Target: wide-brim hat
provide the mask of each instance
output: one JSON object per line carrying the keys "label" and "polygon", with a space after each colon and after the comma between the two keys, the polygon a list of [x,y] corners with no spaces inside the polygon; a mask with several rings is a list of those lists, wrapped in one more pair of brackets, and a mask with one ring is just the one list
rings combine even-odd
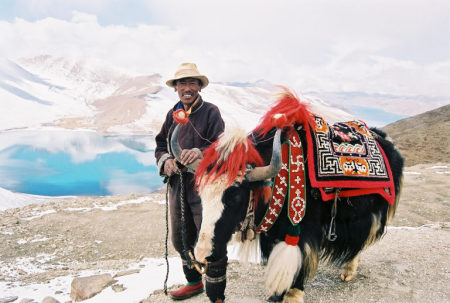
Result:
{"label": "wide-brim hat", "polygon": [[205,75],[201,75],[198,70],[196,64],[192,63],[182,63],[178,68],[174,75],[174,78],[166,81],[166,84],[170,87],[175,87],[174,82],[181,79],[186,78],[193,78],[201,80],[202,84],[202,88],[206,87],[209,83],[208,79]]}

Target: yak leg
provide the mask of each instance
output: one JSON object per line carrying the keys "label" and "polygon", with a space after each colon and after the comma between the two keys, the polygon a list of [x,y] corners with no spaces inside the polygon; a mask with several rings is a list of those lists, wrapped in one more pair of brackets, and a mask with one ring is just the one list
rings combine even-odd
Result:
{"label": "yak leg", "polygon": [[305,281],[308,277],[313,278],[318,268],[319,255],[317,250],[311,248],[310,244],[304,242],[302,251],[303,253],[303,257],[302,266],[297,277],[290,290],[285,294],[282,303],[304,303],[305,292],[304,291],[304,285]]}
{"label": "yak leg", "polygon": [[349,262],[347,264],[343,266],[341,276],[341,280],[347,282],[353,279],[356,273],[357,268],[359,264],[360,258],[360,254],[358,254]]}
{"label": "yak leg", "polygon": [[217,301],[221,302],[225,300],[225,294],[224,294],[226,286],[226,277],[227,263],[228,259],[225,255],[225,257],[218,261],[208,263],[208,266],[206,270],[205,280],[206,284],[206,293],[209,299],[213,302],[217,302]]}
{"label": "yak leg", "polygon": [[301,289],[292,288],[285,294],[282,302],[285,303],[304,303],[304,299],[305,295],[304,291],[300,290]]}

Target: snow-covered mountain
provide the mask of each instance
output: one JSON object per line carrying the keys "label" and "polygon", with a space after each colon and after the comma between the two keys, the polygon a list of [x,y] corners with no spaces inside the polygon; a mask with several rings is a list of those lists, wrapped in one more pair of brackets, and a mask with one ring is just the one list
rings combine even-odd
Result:
{"label": "snow-covered mountain", "polygon": [[52,197],[33,195],[21,193],[16,193],[0,187],[0,211],[11,208],[16,208],[24,206],[30,204],[37,204],[46,203],[52,201],[56,201],[60,200],[74,198],[69,196],[59,197]]}
{"label": "snow-covered mountain", "polygon": [[[0,60],[0,130],[8,130],[22,128],[40,128],[48,126],[72,129],[87,129],[102,133],[112,133],[155,134],[159,129],[167,112],[177,100],[177,94],[164,84],[165,80],[156,72],[149,75],[137,75],[94,59],[77,59],[46,56],[39,56],[15,61],[4,59]],[[264,81],[243,84],[212,83],[201,93],[204,99],[219,106],[227,124],[242,127],[248,131],[257,124],[260,118],[275,100],[275,95],[280,89]],[[341,109],[333,108],[320,99],[306,96],[299,96],[304,100],[310,103],[313,110],[331,120],[351,118],[350,114]]]}

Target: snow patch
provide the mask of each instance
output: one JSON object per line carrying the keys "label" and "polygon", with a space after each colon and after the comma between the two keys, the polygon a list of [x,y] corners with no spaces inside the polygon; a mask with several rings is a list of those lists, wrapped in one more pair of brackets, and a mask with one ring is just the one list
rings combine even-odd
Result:
{"label": "snow patch", "polygon": [[419,172],[415,172],[411,171],[413,172],[405,171],[404,170],[403,174],[408,175],[421,175],[421,173]]}
{"label": "snow patch", "polygon": [[[124,276],[116,277],[116,284],[122,284],[126,290],[118,293],[114,292],[110,286],[99,294],[90,299],[82,301],[88,303],[132,302],[137,302],[148,297],[152,293],[156,290],[163,288],[164,281],[166,273],[166,264],[164,259],[157,259],[145,258],[140,263],[130,264],[129,269],[140,269],[139,273]],[[18,282],[0,282],[0,293],[4,296],[10,296],[15,295],[19,296],[18,302],[24,298],[32,298],[36,301],[41,302],[46,296],[50,295],[61,302],[71,301],[70,297],[71,281],[76,277],[72,275],[68,275],[53,279],[44,284],[32,284],[24,285]],[[169,277],[167,283],[168,287],[175,284],[183,284],[185,280],[182,270],[181,260],[178,258],[168,258],[170,268]],[[33,264],[34,258],[23,258],[17,260],[17,267],[28,273],[40,273],[44,271]],[[107,273],[114,275],[115,273],[109,270],[93,270],[88,271],[82,271],[75,275],[81,277]],[[6,267],[0,261],[0,272],[10,272],[15,270]]]}
{"label": "snow patch", "polygon": [[56,210],[49,210],[41,212],[37,213],[33,213],[35,214],[29,217],[23,218],[20,219],[27,221],[30,221],[35,219],[40,218],[48,214],[56,213]]}

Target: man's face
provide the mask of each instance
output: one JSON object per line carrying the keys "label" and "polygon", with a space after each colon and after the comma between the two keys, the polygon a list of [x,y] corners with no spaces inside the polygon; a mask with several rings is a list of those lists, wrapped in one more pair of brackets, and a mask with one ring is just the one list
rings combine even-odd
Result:
{"label": "man's face", "polygon": [[199,80],[194,78],[182,78],[184,79],[177,80],[176,83],[176,90],[178,93],[180,99],[185,106],[189,106],[195,101],[198,96],[198,94],[201,90],[201,85]]}

